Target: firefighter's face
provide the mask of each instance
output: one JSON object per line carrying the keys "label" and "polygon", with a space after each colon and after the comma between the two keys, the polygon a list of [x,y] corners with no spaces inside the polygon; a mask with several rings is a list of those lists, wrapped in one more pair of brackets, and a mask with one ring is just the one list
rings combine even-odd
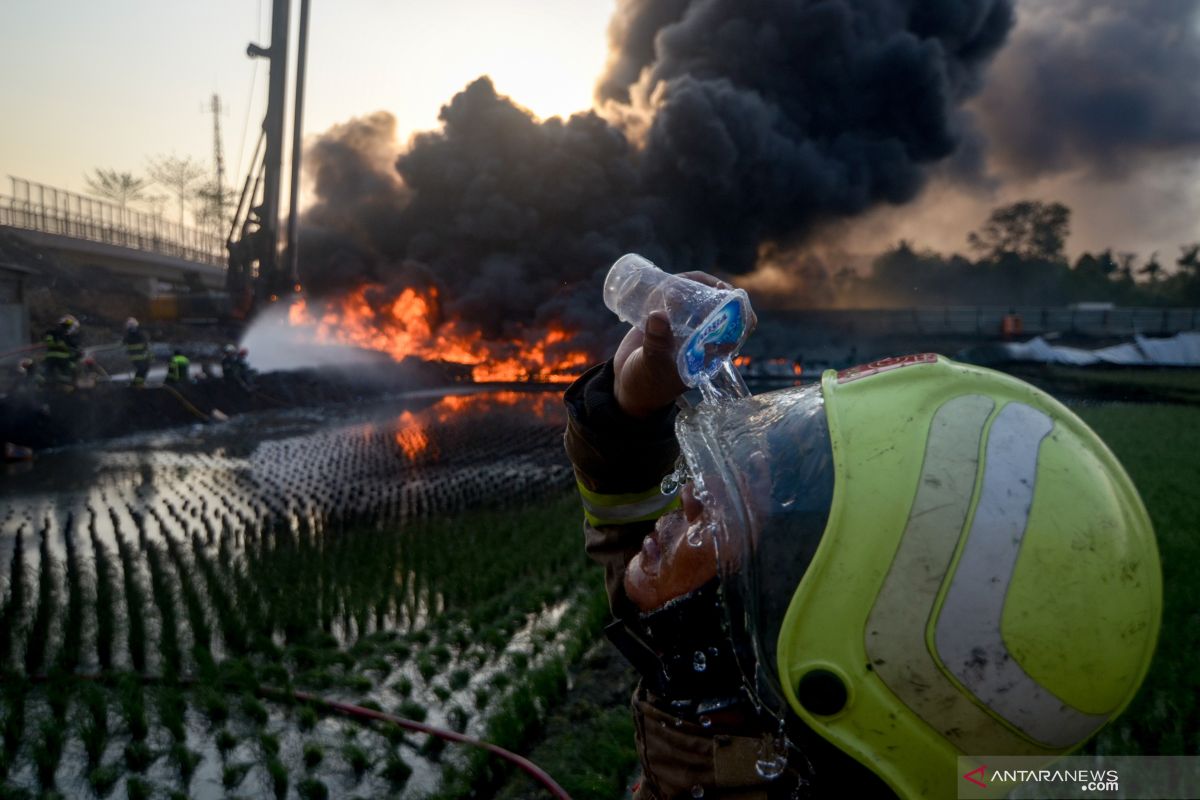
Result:
{"label": "firefighter's face", "polygon": [[704,507],[694,495],[690,482],[682,488],[683,509],[665,515],[659,519],[652,534],[644,538],[642,548],[627,565],[624,584],[627,596],[643,612],[654,610],[670,600],[700,588],[716,575],[716,555],[712,527],[706,518]]}

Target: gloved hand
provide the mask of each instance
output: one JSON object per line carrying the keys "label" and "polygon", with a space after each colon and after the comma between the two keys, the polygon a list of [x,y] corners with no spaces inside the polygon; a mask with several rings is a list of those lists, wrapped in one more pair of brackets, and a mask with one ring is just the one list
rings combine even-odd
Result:
{"label": "gloved hand", "polygon": [[[619,346],[613,360],[615,379],[614,388],[618,405],[627,415],[643,418],[672,404],[687,388],[678,373],[675,359],[680,342],[674,338],[665,311],[650,312],[644,325],[645,332],[633,327],[626,335]],[[720,289],[730,289],[734,287],[702,271],[680,272],[680,276]],[[753,318],[750,322],[752,328],[757,322]]]}

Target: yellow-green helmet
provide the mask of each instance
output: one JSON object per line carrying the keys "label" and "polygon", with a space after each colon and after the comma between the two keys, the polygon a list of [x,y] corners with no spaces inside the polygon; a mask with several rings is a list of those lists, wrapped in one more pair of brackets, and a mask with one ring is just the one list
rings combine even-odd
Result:
{"label": "yellow-green helmet", "polygon": [[1009,376],[926,353],[824,374],[821,383],[685,411],[676,429],[700,496],[715,520],[722,581],[735,638],[741,640],[748,685],[766,709],[802,722],[872,771],[904,798],[955,797],[957,756],[1030,755],[1050,761],[1075,749],[1126,708],[1147,673],[1161,620],[1161,571],[1151,523],[1132,483],[1108,448],[1075,414],[1038,389]]}

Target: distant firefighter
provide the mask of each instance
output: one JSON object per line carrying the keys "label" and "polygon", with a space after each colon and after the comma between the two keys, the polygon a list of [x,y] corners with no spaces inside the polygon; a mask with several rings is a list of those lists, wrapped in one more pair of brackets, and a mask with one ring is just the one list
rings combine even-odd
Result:
{"label": "distant firefighter", "polygon": [[176,349],[172,357],[169,361],[165,383],[170,384],[185,384],[190,383],[190,377],[189,373],[190,361],[180,350]]}
{"label": "distant firefighter", "polygon": [[221,364],[223,377],[225,381],[236,384],[248,389],[251,373],[247,360],[248,350],[244,348],[238,349],[232,344],[228,344],[223,349],[223,355]]}
{"label": "distant firefighter", "polygon": [[125,333],[123,341],[127,355],[131,363],[133,371],[132,386],[137,387],[143,386],[151,363],[151,354],[147,337],[141,330],[137,319],[130,317],[125,321]]}
{"label": "distant firefighter", "polygon": [[47,382],[64,391],[72,391],[75,387],[76,374],[82,355],[82,348],[80,344],[79,322],[71,315],[67,314],[60,318],[57,326],[46,333],[44,337],[45,351],[43,366]]}

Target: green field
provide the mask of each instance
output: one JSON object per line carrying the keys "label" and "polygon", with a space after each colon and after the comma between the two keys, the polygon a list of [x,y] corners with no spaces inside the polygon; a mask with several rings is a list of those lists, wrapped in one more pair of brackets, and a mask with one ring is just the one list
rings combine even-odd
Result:
{"label": "green field", "polygon": [[1200,753],[1200,673],[1193,659],[1200,650],[1200,583],[1197,579],[1200,557],[1200,408],[1189,406],[1116,404],[1075,409],[1100,434],[1124,465],[1139,490],[1153,522],[1159,544],[1164,586],[1164,616],[1157,651],[1145,684],[1125,714],[1089,745],[1089,751],[1125,755],[1182,755]]}
{"label": "green field", "polygon": [[[0,590],[0,797],[423,797],[498,796],[512,800],[544,796],[530,782],[483,752],[382,725],[335,717],[276,693],[299,689],[459,730],[528,754],[580,800],[619,797],[635,766],[626,674],[595,666],[595,644],[607,613],[600,571],[583,556],[575,492],[546,487],[514,505],[450,512],[381,525],[357,517],[249,516],[190,507],[184,495],[103,494],[108,506],[22,523]],[[1125,715],[1087,747],[1101,754],[1185,754],[1200,751],[1200,684],[1191,660],[1200,647],[1200,586],[1191,573],[1200,562],[1200,408],[1184,405],[1111,404],[1076,407],[1119,456],[1143,495],[1158,536],[1164,573],[1165,613],[1158,651],[1145,685]],[[608,682],[610,691],[587,691],[589,683]]]}

